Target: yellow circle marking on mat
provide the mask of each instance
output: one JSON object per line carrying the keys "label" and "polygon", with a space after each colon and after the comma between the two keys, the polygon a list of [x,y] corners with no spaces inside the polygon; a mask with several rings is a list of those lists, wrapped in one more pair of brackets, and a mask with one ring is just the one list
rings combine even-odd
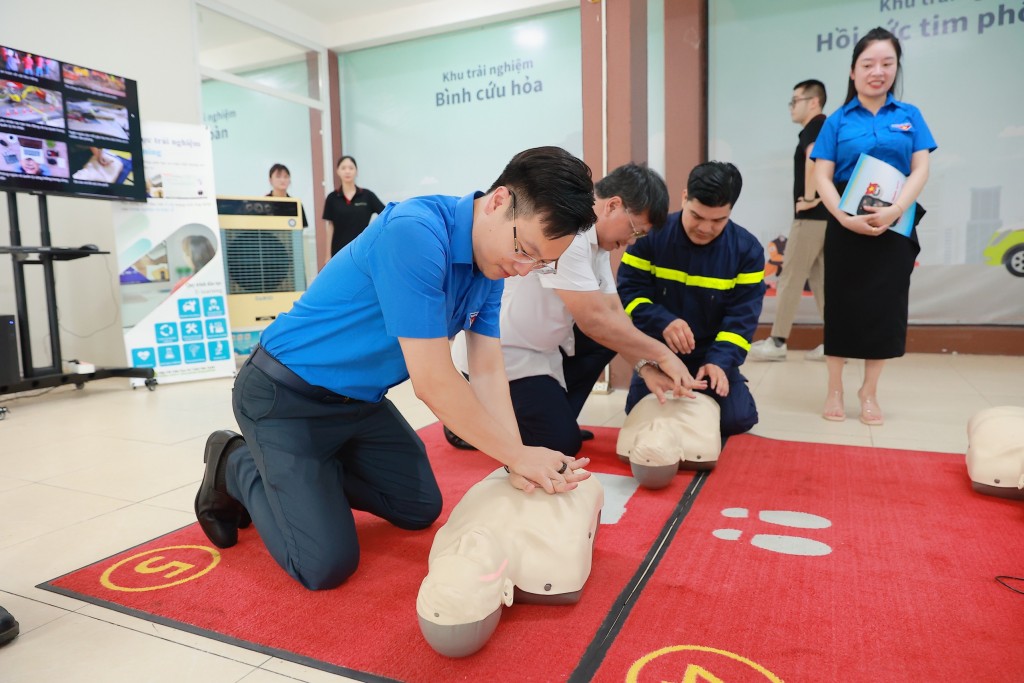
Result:
{"label": "yellow circle marking on mat", "polygon": [[[219,552],[212,548],[206,546],[190,545],[182,545],[148,550],[124,559],[107,569],[100,577],[100,583],[109,590],[128,592],[143,592],[167,588],[193,580],[202,576],[210,571],[219,563],[221,556]],[[114,571],[120,567],[139,558],[170,550],[189,549],[206,551],[210,554],[211,560],[207,566],[199,571],[177,580],[162,584],[144,587],[126,587],[115,584],[110,578]],[[164,556],[154,556],[144,561],[138,562],[134,567],[134,571],[140,574],[162,574],[164,578],[169,579],[196,568],[196,565],[176,560],[165,560]]]}
{"label": "yellow circle marking on mat", "polygon": [[[710,647],[694,645],[680,645],[663,648],[648,654],[635,662],[628,671],[626,679],[627,683],[638,683],[640,673],[645,666],[655,659],[667,654],[683,651],[694,651],[711,653],[723,656],[746,665],[760,673],[769,681],[773,683],[784,683],[780,678],[762,666],[753,661],[734,653]],[[710,683],[718,679],[702,667],[693,665],[688,668],[683,680],[687,682],[692,681],[698,681],[697,675]]]}

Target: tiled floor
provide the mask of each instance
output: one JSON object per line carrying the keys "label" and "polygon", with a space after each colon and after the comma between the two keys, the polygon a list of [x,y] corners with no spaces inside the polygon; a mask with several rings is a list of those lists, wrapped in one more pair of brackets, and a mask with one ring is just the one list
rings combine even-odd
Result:
{"label": "tiled floor", "polygon": [[[126,682],[253,683],[342,681],[339,677],[100,608],[35,588],[37,584],[194,521],[192,503],[202,470],[201,451],[209,431],[232,425],[229,379],[157,387],[155,392],[128,389],[122,380],[104,380],[78,390],[62,388],[41,396],[0,400],[11,412],[0,424],[0,601],[21,623],[22,636],[0,649],[0,680],[4,683],[117,683]],[[883,376],[879,400],[888,421],[881,427],[866,427],[857,420],[856,390],[863,365],[853,360],[846,367],[848,421],[839,424],[819,418],[825,386],[826,365],[803,360],[802,352],[791,352],[789,362],[749,364],[743,369],[758,402],[761,422],[753,432],[771,438],[879,447],[965,452],[967,420],[975,411],[992,405],[1024,405],[1024,357],[913,355],[890,363]],[[591,397],[580,420],[584,424],[619,426],[626,392],[617,391]],[[392,398],[416,429],[435,421],[406,384],[391,391]]]}

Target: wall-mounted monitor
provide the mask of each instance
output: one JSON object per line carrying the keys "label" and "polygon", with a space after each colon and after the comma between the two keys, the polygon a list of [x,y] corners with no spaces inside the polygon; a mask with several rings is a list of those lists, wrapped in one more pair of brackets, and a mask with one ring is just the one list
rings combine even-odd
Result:
{"label": "wall-mounted monitor", "polygon": [[0,45],[0,191],[40,192],[92,198],[146,201],[146,192],[136,82],[123,77],[61,61],[17,48]]}

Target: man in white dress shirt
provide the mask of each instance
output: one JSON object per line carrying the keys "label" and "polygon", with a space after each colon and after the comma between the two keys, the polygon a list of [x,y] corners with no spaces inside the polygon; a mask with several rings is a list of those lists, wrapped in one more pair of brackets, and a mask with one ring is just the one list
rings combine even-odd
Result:
{"label": "man in white dress shirt", "polygon": [[[645,166],[629,164],[617,168],[595,185],[595,227],[577,236],[553,267],[533,271],[528,276],[506,279],[500,314],[501,341],[512,401],[524,445],[543,446],[574,457],[581,448],[583,437],[576,421],[592,388],[611,359],[619,352],[641,375],[651,390],[664,400],[664,387],[674,385],[674,394],[691,396],[693,388],[704,388],[705,382],[695,382],[678,357],[664,344],[638,330],[625,313],[617,293],[610,263],[610,251],[624,248],[645,236],[653,227],[665,225],[668,207],[668,191],[660,175]],[[461,337],[452,351],[457,366],[466,371]],[[462,448],[472,447],[446,429],[446,435],[452,444]]]}

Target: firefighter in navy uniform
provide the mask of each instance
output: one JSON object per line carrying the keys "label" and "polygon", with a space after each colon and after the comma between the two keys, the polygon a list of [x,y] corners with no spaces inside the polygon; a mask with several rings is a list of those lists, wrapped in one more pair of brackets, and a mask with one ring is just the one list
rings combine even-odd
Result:
{"label": "firefighter in navy uniform", "polygon": [[[757,326],[765,292],[763,247],[753,235],[729,218],[741,190],[742,177],[733,164],[713,161],[700,164],[691,171],[683,197],[683,210],[669,215],[665,227],[627,248],[618,272],[618,292],[626,311],[640,331],[665,342],[681,358],[696,380],[707,380],[705,392],[719,403],[721,410],[721,431],[723,438],[750,430],[758,421],[755,402],[739,369],[749,349]],[[642,377],[647,365],[641,361],[635,369],[626,403],[626,413],[650,391]]]}

